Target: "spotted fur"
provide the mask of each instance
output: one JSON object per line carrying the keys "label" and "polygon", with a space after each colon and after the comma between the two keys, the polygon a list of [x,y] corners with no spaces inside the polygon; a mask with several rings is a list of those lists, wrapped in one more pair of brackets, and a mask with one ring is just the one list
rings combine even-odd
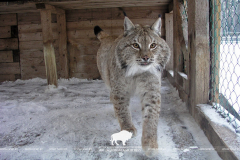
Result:
{"label": "spotted fur", "polygon": [[97,65],[102,78],[110,90],[110,97],[111,101],[114,105],[115,114],[118,119],[121,129],[129,131],[136,135],[136,130],[132,122],[129,106],[130,97],[134,94],[138,94],[141,98],[143,124],[142,139],[142,147],[147,156],[153,156],[157,151],[158,146],[157,139],[157,131],[161,101],[161,95],[160,91],[161,83],[161,73],[169,59],[170,55],[170,50],[166,42],[160,37],[161,27],[161,18],[160,16],[152,26],[143,26],[133,24],[128,17],[125,17],[124,22],[124,33],[116,39],[113,38],[107,34],[100,28],[95,28],[95,33],[98,32],[97,37],[102,42],[97,54]]}

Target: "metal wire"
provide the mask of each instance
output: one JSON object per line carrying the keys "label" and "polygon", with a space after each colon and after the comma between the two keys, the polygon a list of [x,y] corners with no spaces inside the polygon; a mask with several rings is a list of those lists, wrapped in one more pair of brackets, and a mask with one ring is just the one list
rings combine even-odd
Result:
{"label": "metal wire", "polygon": [[240,43],[239,45],[240,37],[240,0],[210,0],[210,15],[209,19],[210,23],[210,50],[211,54],[210,83],[210,102],[212,102],[214,108],[235,128],[236,132],[240,132],[240,81]]}

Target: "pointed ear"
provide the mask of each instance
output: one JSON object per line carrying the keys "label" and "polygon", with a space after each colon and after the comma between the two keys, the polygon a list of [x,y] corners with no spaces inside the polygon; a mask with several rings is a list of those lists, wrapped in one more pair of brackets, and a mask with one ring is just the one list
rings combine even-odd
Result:
{"label": "pointed ear", "polygon": [[132,23],[130,19],[126,16],[125,15],[124,24],[124,35],[125,35],[131,30],[135,28],[134,24]]}
{"label": "pointed ear", "polygon": [[152,24],[151,29],[155,31],[155,32],[159,34],[160,37],[161,35],[161,15],[159,15],[159,18]]}

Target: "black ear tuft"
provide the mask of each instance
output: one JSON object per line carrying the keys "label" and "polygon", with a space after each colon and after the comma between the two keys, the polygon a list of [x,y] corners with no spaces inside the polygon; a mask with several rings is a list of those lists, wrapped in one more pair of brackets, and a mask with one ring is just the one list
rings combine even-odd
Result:
{"label": "black ear tuft", "polygon": [[102,31],[103,31],[99,26],[95,26],[94,29],[94,34],[97,36],[98,33]]}
{"label": "black ear tuft", "polygon": [[160,17],[158,18],[161,18],[161,14],[157,15]]}
{"label": "black ear tuft", "polygon": [[127,16],[124,10],[123,12],[124,16]]}

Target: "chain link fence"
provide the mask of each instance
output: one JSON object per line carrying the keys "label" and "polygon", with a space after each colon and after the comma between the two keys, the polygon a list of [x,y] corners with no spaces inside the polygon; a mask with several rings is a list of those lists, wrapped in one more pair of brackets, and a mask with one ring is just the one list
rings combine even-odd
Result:
{"label": "chain link fence", "polygon": [[210,79],[210,101],[215,109],[235,128],[236,132],[240,132],[240,81],[240,41],[240,0],[210,0],[210,15],[209,19],[210,31],[210,52],[211,56]]}

